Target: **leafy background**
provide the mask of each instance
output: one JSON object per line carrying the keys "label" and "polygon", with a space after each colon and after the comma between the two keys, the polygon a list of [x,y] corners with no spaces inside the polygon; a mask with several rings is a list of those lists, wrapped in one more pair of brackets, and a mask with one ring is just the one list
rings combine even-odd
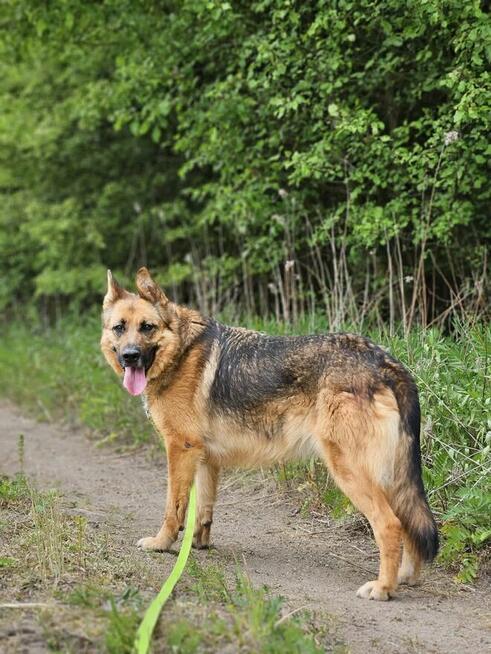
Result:
{"label": "leafy background", "polygon": [[196,303],[207,313],[233,305],[239,311],[294,319],[300,314],[326,310],[332,323],[363,318],[445,323],[449,306],[464,312],[483,310],[487,243],[490,233],[489,145],[491,26],[485,3],[435,0],[402,2],[393,0],[206,2],[199,0],[157,2],[112,0],[96,3],[65,0],[54,3],[9,0],[3,4],[0,76],[0,306],[9,307],[32,298],[48,317],[71,305],[86,307],[99,300],[106,266],[129,278],[139,264],[150,264],[177,299]]}

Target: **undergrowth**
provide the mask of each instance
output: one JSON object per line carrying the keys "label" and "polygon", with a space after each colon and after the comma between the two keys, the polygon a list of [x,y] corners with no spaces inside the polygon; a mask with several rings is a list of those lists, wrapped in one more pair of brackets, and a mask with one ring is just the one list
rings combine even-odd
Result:
{"label": "undergrowth", "polygon": [[[370,332],[372,338],[386,347],[408,367],[419,386],[423,418],[422,432],[423,474],[431,506],[439,521],[443,537],[440,561],[455,566],[457,581],[471,582],[478,573],[479,555],[491,538],[491,468],[490,464],[491,434],[490,406],[491,372],[489,347],[491,328],[481,325],[471,326],[455,325],[452,335],[444,335],[436,329],[413,329],[407,336]],[[144,416],[140,400],[122,392],[119,381],[104,361],[98,347],[100,324],[97,318],[88,318],[84,324],[72,318],[61,322],[50,330],[33,330],[21,324],[5,325],[0,348],[0,392],[44,419],[75,419],[95,432],[101,441],[109,440],[126,445],[137,445],[150,440],[153,429]],[[308,497],[330,507],[335,517],[341,517],[352,510],[351,505],[334,489],[321,462],[290,463],[279,467],[275,473],[279,482],[293,485]],[[249,326],[273,333],[287,333],[292,330],[283,324],[246,321]],[[324,319],[296,327],[296,333],[328,330]]]}
{"label": "undergrowth", "polygon": [[[191,588],[204,612],[198,615],[199,608],[191,612],[185,606],[182,615],[166,614],[160,626],[160,635],[165,634],[166,644],[162,651],[183,654],[211,654],[217,651],[253,652],[257,654],[320,654],[326,651],[326,645],[330,645],[329,651],[341,653],[345,651],[343,643],[335,644],[333,636],[325,626],[313,625],[310,611],[300,611],[290,614],[284,612],[282,597],[271,596],[266,587],[254,588],[244,571],[237,568],[234,581],[230,583],[226,581],[222,568],[210,562],[202,564],[193,556],[188,566],[188,573],[192,580]],[[155,644],[159,646],[159,633]]]}
{"label": "undergrowth", "polygon": [[65,321],[57,327],[48,330],[32,329],[20,324],[11,325],[5,329],[0,345],[0,378],[3,388],[0,392],[27,409],[38,418],[49,421],[62,419],[75,420],[93,430],[102,440],[135,445],[148,441],[153,430],[144,413],[140,400],[123,393],[115,375],[103,359],[98,346],[100,335],[100,319],[93,317],[82,325],[74,319]]}

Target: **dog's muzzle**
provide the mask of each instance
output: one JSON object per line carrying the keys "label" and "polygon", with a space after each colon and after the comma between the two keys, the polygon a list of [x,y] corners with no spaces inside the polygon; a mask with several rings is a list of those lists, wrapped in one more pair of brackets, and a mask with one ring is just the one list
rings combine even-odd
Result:
{"label": "dog's muzzle", "polygon": [[156,346],[144,351],[140,347],[133,345],[127,345],[121,352],[118,358],[120,365],[124,368],[129,367],[144,368],[146,373],[153,363],[157,349]]}

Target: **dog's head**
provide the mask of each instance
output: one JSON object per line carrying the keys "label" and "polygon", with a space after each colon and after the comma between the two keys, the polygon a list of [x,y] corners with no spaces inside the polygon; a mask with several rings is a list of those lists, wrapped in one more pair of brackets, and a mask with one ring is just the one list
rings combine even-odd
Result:
{"label": "dog's head", "polygon": [[151,277],[146,268],[140,268],[136,277],[137,294],[131,293],[122,288],[108,270],[108,287],[103,303],[103,329],[101,341],[101,349],[107,361],[118,374],[123,374],[123,386],[133,395],[139,395],[145,390],[147,382],[162,374],[182,351],[192,334],[190,315],[193,312],[170,301],[162,290]]}

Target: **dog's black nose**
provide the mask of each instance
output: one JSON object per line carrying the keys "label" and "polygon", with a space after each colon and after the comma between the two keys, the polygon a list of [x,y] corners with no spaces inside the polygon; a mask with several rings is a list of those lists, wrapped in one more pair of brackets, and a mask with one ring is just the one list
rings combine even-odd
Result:
{"label": "dog's black nose", "polygon": [[129,365],[137,362],[141,355],[141,350],[136,347],[127,347],[121,354],[123,360],[125,364]]}

